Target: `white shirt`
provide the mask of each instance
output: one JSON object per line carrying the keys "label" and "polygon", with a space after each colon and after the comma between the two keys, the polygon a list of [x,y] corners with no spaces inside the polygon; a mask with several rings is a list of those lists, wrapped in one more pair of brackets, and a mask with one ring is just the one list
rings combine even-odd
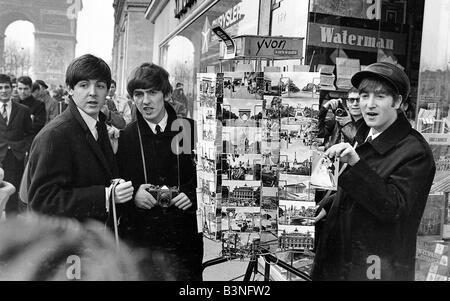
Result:
{"label": "white shirt", "polygon": [[84,111],[77,107],[78,111],[79,111],[81,116],[91,132],[95,140],[98,140],[98,134],[96,126],[98,121],[98,120],[85,113]]}
{"label": "white shirt", "polygon": [[[9,124],[12,108],[12,101],[10,100],[4,104],[6,104],[7,118],[7,122],[8,120],[7,124]],[[2,116],[3,112],[4,103],[1,102],[0,111],[0,113]]]}
{"label": "white shirt", "polygon": [[156,126],[159,125],[161,129],[161,132],[164,132],[167,125],[168,119],[168,115],[166,111],[165,114],[161,121],[158,123],[157,124],[149,122],[150,121],[145,120],[151,129],[154,134],[156,134]]}
{"label": "white shirt", "polygon": [[370,138],[368,137],[372,137],[372,141],[376,139],[378,136],[382,134],[382,132],[375,134],[373,133],[373,129],[371,128],[365,141],[366,141]]}

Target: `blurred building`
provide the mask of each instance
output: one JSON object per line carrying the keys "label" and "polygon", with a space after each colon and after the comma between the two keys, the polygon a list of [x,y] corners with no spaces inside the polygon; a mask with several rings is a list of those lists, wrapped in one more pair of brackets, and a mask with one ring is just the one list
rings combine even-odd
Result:
{"label": "blurred building", "polygon": [[[67,67],[74,58],[75,54],[77,23],[77,17],[78,13],[82,8],[82,4],[81,0],[70,0],[66,1],[56,0],[24,0],[20,1],[0,1],[0,73],[8,73],[8,63],[17,64],[20,62],[8,62],[8,56],[4,57],[5,43],[5,31],[10,24],[16,21],[28,21],[32,23],[35,29],[34,35],[35,39],[34,52],[32,59],[32,77],[42,79],[48,84],[56,86],[65,82],[65,72]],[[16,76],[22,74],[13,74]]]}

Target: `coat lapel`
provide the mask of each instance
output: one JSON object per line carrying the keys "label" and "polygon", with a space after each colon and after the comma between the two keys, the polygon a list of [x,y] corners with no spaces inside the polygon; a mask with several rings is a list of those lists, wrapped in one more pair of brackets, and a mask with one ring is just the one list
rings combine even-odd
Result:
{"label": "coat lapel", "polygon": [[[81,116],[73,100],[69,100],[69,107],[70,111],[73,116],[78,122],[82,128],[85,133],[85,135],[88,145],[99,160],[101,164],[107,172],[110,178],[112,175],[113,166],[110,166],[106,158],[97,142],[94,138],[90,130],[85,122]],[[104,122],[105,116],[100,112],[99,118],[101,122]],[[113,164],[113,162],[110,163]]]}
{"label": "coat lapel", "polygon": [[8,123],[8,128],[11,125],[15,118],[18,112],[17,104],[13,101],[11,101],[11,112],[10,117]]}

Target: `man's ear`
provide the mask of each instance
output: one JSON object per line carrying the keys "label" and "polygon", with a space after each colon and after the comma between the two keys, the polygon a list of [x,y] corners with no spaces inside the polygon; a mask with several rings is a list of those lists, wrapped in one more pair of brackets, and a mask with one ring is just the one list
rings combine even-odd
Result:
{"label": "man's ear", "polygon": [[398,110],[398,108],[399,110],[403,101],[403,97],[404,96],[400,95],[393,101],[393,107]]}

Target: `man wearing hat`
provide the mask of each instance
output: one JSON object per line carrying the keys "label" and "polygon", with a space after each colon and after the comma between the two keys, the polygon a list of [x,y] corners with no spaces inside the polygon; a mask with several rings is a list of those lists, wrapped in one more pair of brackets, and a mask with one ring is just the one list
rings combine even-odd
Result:
{"label": "man wearing hat", "polygon": [[384,281],[401,280],[414,280],[417,232],[435,173],[435,166],[431,150],[422,136],[412,128],[401,108],[402,103],[410,94],[410,84],[407,75],[395,65],[384,63],[374,63],[352,77],[352,83],[360,91],[360,104],[364,119],[367,125],[360,128],[355,138],[357,142],[356,148],[348,143],[343,143],[332,146],[326,153],[330,158],[337,157],[348,166],[339,178],[339,185],[337,193],[331,196],[324,210],[327,214],[323,232],[318,242],[312,275],[313,280],[380,280]]}

